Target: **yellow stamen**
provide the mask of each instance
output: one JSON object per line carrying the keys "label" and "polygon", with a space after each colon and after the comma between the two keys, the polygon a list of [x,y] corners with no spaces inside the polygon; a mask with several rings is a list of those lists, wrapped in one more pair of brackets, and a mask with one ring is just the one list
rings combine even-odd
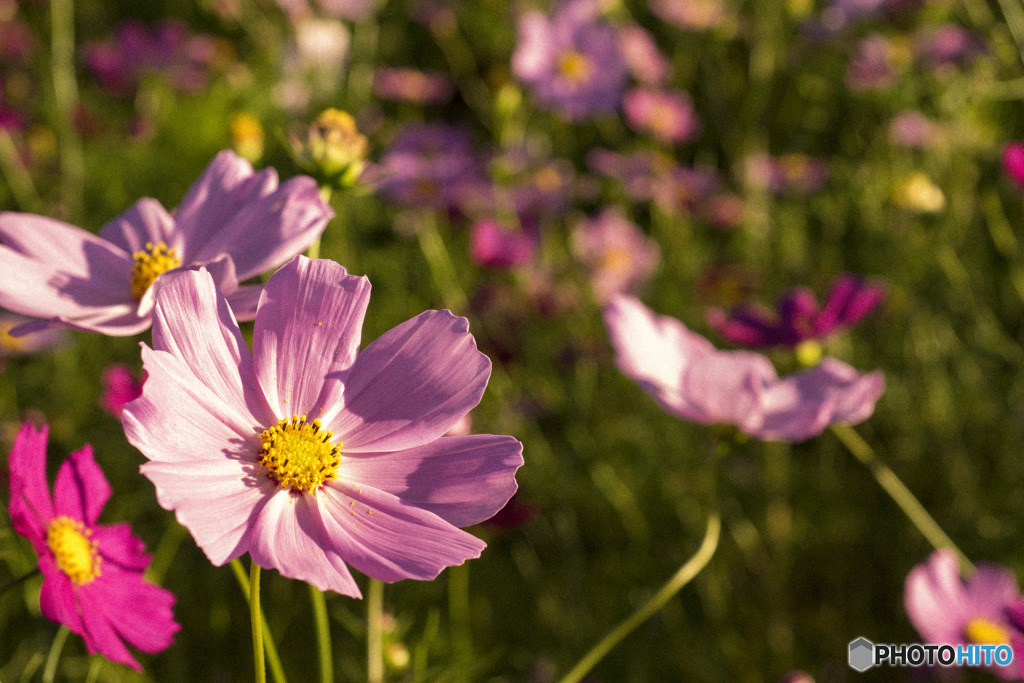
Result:
{"label": "yellow stamen", "polygon": [[259,437],[262,445],[260,462],[281,486],[309,493],[320,487],[325,481],[337,479],[337,469],[340,464],[342,443],[332,444],[333,432],[322,429],[320,421],[307,422],[305,416],[294,415],[291,419],[280,419],[277,424],[264,430]]}
{"label": "yellow stamen", "polygon": [[50,522],[47,532],[47,544],[54,556],[58,567],[76,584],[81,585],[89,583],[99,576],[101,558],[98,551],[96,542],[91,538],[92,532],[81,523],[64,516],[58,516]]}
{"label": "yellow stamen", "polygon": [[977,617],[968,622],[964,632],[967,639],[973,643],[981,645],[1009,645],[1010,641],[1010,635],[1006,628],[987,619],[982,617]]}
{"label": "yellow stamen", "polygon": [[561,74],[570,81],[574,83],[582,83],[588,80],[591,74],[592,68],[591,64],[585,55],[577,51],[569,50],[561,54],[558,59],[558,69]]}
{"label": "yellow stamen", "polygon": [[136,300],[141,300],[146,291],[161,273],[180,266],[182,262],[177,253],[177,248],[168,248],[166,244],[162,241],[155,244],[147,242],[145,250],[137,252],[133,255],[135,262],[131,275],[131,282],[132,294]]}

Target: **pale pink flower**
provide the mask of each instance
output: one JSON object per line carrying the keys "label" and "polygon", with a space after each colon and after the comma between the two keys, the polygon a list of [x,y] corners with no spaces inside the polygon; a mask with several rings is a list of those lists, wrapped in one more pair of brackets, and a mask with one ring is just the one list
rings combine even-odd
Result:
{"label": "pale pink flower", "polygon": [[215,566],[249,553],[253,562],[324,589],[359,597],[360,593],[347,565],[387,583],[405,578],[432,579],[444,568],[478,556],[486,544],[458,528],[482,522],[500,509],[516,490],[514,472],[522,463],[522,445],[510,436],[442,436],[480,401],[490,373],[490,360],[478,351],[465,319],[444,311],[427,311],[389,331],[358,353],[370,286],[367,278],[351,276],[335,262],[297,257],[279,269],[266,284],[257,310],[251,354],[225,299],[217,294],[211,275],[203,270],[180,273],[157,294],[151,349],[143,345],[143,363],[148,375],[142,396],[123,409],[126,437],[149,459],[140,469],[155,485],[159,505],[174,512]]}
{"label": "pale pink flower", "polygon": [[850,366],[834,358],[826,358],[812,368],[780,379],[769,360],[763,355],[744,351],[719,351],[705,338],[691,331],[677,319],[655,314],[633,297],[618,294],[606,307],[604,316],[619,368],[659,402],[666,411],[683,419],[705,424],[730,423],[749,435],[765,440],[798,442],[814,437],[831,424],[838,422],[856,424],[868,418],[884,389],[884,378],[879,371],[863,375]]}
{"label": "pale pink flower", "polygon": [[660,262],[660,250],[656,242],[648,237],[617,208],[607,208],[595,217],[582,222],[575,226],[572,235],[572,248],[575,256],[581,261],[588,271],[597,301],[605,302],[614,294],[630,292],[647,280]]}
{"label": "pale pink flower", "polygon": [[168,271],[205,265],[241,320],[253,318],[261,286],[238,283],[276,267],[307,248],[322,232],[334,212],[320,198],[316,181],[303,175],[280,184],[273,168],[254,173],[250,163],[229,151],[223,151],[211,162],[172,215],[155,199],[143,198],[95,234],[48,217],[10,212],[0,213],[0,272],[18,275],[0,279],[0,306],[23,314],[48,320],[20,326],[15,333],[34,331],[56,324],[116,336],[131,336],[150,327],[154,293]]}
{"label": "pale pink flower", "polygon": [[630,91],[624,96],[623,104],[627,122],[636,132],[649,133],[659,140],[667,144],[685,143],[693,139],[699,131],[700,125],[690,96],[682,91],[672,91],[649,88],[638,88]]}
{"label": "pale pink flower", "polygon": [[133,534],[128,524],[105,525],[96,523],[112,491],[88,445],[70,455],[58,471],[52,497],[46,478],[47,426],[37,430],[27,423],[17,435],[9,459],[11,500],[9,505],[13,529],[29,540],[38,555],[43,581],[38,604],[44,617],[64,625],[84,639],[88,652],[142,670],[124,643],[151,654],[167,649],[179,627],[171,614],[175,598],[169,591],[144,581],[143,575],[150,562],[142,541]]}

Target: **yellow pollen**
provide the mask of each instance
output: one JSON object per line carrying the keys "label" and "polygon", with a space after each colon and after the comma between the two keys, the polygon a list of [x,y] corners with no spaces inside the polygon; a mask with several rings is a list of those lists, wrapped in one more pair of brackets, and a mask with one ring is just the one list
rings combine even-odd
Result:
{"label": "yellow pollen", "polygon": [[83,524],[64,516],[58,516],[50,522],[47,532],[47,544],[55,558],[58,568],[68,576],[72,582],[79,585],[88,584],[100,575],[100,566],[101,558],[98,553],[96,542],[91,539],[91,530],[85,528]]}
{"label": "yellow pollen", "polygon": [[623,246],[617,246],[609,249],[602,254],[600,261],[600,267],[605,270],[618,274],[628,274],[633,264],[633,255],[631,251]]}
{"label": "yellow pollen", "polygon": [[259,437],[262,445],[260,462],[281,487],[296,489],[302,492],[311,493],[322,485],[325,481],[337,479],[337,469],[340,464],[342,443],[332,444],[333,432],[322,429],[320,421],[306,422],[306,416],[293,415],[291,419],[282,419],[275,425],[264,430]]}
{"label": "yellow pollen", "polygon": [[162,241],[155,244],[147,242],[145,250],[137,252],[133,255],[135,262],[131,275],[131,282],[132,294],[136,300],[141,300],[146,291],[161,273],[180,266],[182,262],[178,256],[176,248],[168,248],[166,244]]}
{"label": "yellow pollen", "polygon": [[586,56],[577,51],[569,50],[560,55],[558,61],[558,71],[566,78],[570,81],[577,84],[582,83],[589,79],[592,70],[591,65]]}
{"label": "yellow pollen", "polygon": [[1010,645],[1010,635],[1006,629],[1002,626],[982,617],[977,617],[968,622],[964,632],[967,639],[973,643],[981,645]]}

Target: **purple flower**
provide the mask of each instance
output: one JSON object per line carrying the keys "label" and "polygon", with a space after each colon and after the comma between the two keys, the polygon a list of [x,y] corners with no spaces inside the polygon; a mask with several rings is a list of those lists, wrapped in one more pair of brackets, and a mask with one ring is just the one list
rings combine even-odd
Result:
{"label": "purple flower", "polygon": [[14,530],[29,540],[38,555],[43,579],[40,596],[40,609],[45,617],[66,626],[84,639],[89,654],[96,653],[141,671],[141,667],[124,643],[151,654],[166,649],[180,626],[172,618],[173,594],[142,579],[150,561],[141,540],[133,534],[128,524],[102,525],[97,522],[111,490],[88,445],[70,455],[60,467],[52,497],[46,480],[46,453],[48,429],[45,425],[38,431],[26,423],[17,435],[9,459],[11,500],[9,507]]}
{"label": "purple flower", "polygon": [[1020,601],[1020,592],[1012,572],[998,565],[979,564],[966,582],[960,576],[957,554],[949,548],[933,552],[926,561],[912,569],[905,582],[905,608],[911,622],[926,643],[958,645],[975,644],[1012,645],[1017,663],[1014,667],[993,666],[988,669],[1005,680],[1019,680],[1021,671],[1019,656],[1024,654],[1019,645],[1022,633],[1011,624],[1009,611],[1013,603]]}
{"label": "purple flower", "polygon": [[959,25],[948,23],[921,33],[915,37],[915,56],[927,69],[940,70],[965,66],[976,57],[986,52],[985,44],[976,36]]}
{"label": "purple flower", "polygon": [[592,219],[584,221],[575,227],[572,234],[573,252],[589,272],[592,285],[598,302],[606,302],[613,294],[630,292],[648,279],[660,261],[660,251],[656,242],[645,235],[637,225],[628,220],[618,208],[608,208]]}
{"label": "purple flower", "polygon": [[370,287],[367,278],[351,276],[337,263],[298,256],[271,276],[262,293],[250,353],[225,298],[218,295],[209,272],[184,271],[157,294],[152,350],[143,345],[143,363],[148,375],[142,396],[123,409],[126,438],[150,460],[140,470],[155,484],[159,505],[174,512],[215,566],[249,553],[254,563],[319,587],[352,596],[361,594],[346,565],[383,581],[435,578],[442,569],[478,556],[486,544],[457,527],[473,525],[497,513],[516,490],[514,472],[522,463],[522,444],[509,436],[442,436],[480,401],[490,373],[490,360],[478,351],[465,319],[444,311],[428,311],[398,326],[358,352]]}
{"label": "purple flower", "polygon": [[383,99],[421,104],[433,104],[447,102],[455,95],[455,85],[450,76],[443,72],[422,70],[410,68],[389,68],[381,67],[374,70],[373,91],[376,96]]}
{"label": "purple flower", "polygon": [[481,219],[474,224],[471,231],[470,254],[473,261],[479,265],[494,268],[511,268],[525,264],[533,259],[537,246],[536,230],[528,230],[523,226],[508,228],[503,226],[493,219]]}
{"label": "purple flower", "polygon": [[1003,149],[1002,158],[1004,168],[1008,175],[1021,186],[1024,186],[1024,141],[1013,141],[1006,143]]}
{"label": "purple flower", "polygon": [[512,69],[517,79],[529,88],[540,105],[556,111],[570,120],[578,121],[598,115],[612,113],[619,105],[628,74],[625,62],[619,48],[615,30],[599,20],[599,5],[593,0],[563,0],[550,18],[537,11],[526,12],[520,19],[518,29],[518,42],[512,58]]}
{"label": "purple flower", "polygon": [[55,324],[116,336],[129,336],[150,327],[154,293],[165,272],[205,264],[241,319],[252,319],[261,286],[237,284],[276,267],[303,250],[321,233],[334,212],[320,198],[316,183],[310,177],[294,177],[280,186],[273,168],[254,173],[250,164],[230,151],[223,151],[210,163],[172,216],[157,200],[144,198],[105,226],[98,236],[57,220],[41,216],[8,212],[0,213],[0,271],[18,275],[0,280],[0,306],[48,321],[21,326],[16,332],[34,331]]}
{"label": "purple flower", "polygon": [[104,369],[101,379],[103,389],[100,399],[101,407],[116,418],[120,419],[124,406],[137,398],[142,394],[143,380],[137,379],[130,369],[122,364],[111,364]]}
{"label": "purple flower", "polygon": [[624,108],[628,124],[637,132],[650,133],[659,141],[669,144],[683,143],[692,140],[699,130],[699,122],[690,96],[682,91],[668,91],[645,88],[630,90],[624,97]]}
{"label": "purple flower", "polygon": [[406,127],[397,136],[379,163],[368,167],[361,179],[370,184],[387,200],[405,206],[451,209],[459,205],[464,198],[486,184],[482,160],[474,148],[471,133],[462,127],[439,124],[420,124]]}
{"label": "purple flower", "polygon": [[893,54],[893,46],[887,38],[880,34],[872,34],[859,41],[849,63],[846,74],[846,82],[851,91],[860,92],[871,90],[884,90],[892,88],[896,83],[896,66]]}
{"label": "purple flower", "polygon": [[778,377],[770,361],[763,355],[745,351],[718,351],[708,340],[693,332],[676,319],[655,314],[634,298],[618,294],[605,309],[604,316],[619,369],[655,398],[666,411],[683,419],[705,424],[727,423],[756,438],[772,441],[800,442],[814,437],[831,424],[838,422],[856,424],[871,416],[876,402],[884,390],[884,378],[879,371],[863,375],[849,365],[833,358],[826,358],[813,368],[782,378]]}
{"label": "purple flower", "polygon": [[806,340],[819,339],[856,324],[870,313],[884,299],[885,289],[851,274],[842,274],[836,278],[826,299],[824,307],[820,307],[812,291],[806,288],[797,288],[789,291],[778,300],[775,313],[756,305],[744,304],[733,308],[728,315],[719,309],[710,309],[707,316],[708,322],[723,338],[736,345],[752,347],[795,346]]}

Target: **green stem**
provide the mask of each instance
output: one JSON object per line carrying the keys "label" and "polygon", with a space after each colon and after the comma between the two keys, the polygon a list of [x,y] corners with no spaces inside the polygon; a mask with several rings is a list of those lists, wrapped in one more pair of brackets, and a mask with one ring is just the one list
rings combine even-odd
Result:
{"label": "green stem", "polygon": [[561,679],[561,683],[574,683],[580,680],[614,647],[641,624],[663,607],[668,601],[706,566],[716,551],[721,529],[721,520],[716,512],[709,518],[706,533],[701,545],[696,552],[662,587],[656,594],[629,617],[618,625],[601,640]]}
{"label": "green stem", "polygon": [[180,545],[187,534],[187,530],[180,524],[173,522],[169,526],[153,551],[152,560],[146,574],[146,579],[158,585],[161,584]]}
{"label": "green stem", "polygon": [[66,626],[61,625],[54,639],[47,657],[42,677],[43,683],[53,683],[61,653],[70,631]]}
{"label": "green stem", "polygon": [[370,579],[367,599],[368,621],[367,646],[367,678],[369,683],[382,683],[384,679],[383,644],[383,583],[375,579]]}
{"label": "green stem", "polygon": [[40,570],[38,566],[23,575],[10,580],[0,586],[0,594],[18,585],[40,573]]}
{"label": "green stem", "polygon": [[[262,628],[265,635],[264,644],[269,667],[276,683],[288,683],[284,673],[274,641],[270,636],[270,630],[264,615],[262,621]],[[247,601],[250,597],[249,582],[244,568],[240,560],[234,559],[230,564],[233,573]]]}
{"label": "green stem", "polygon": [[883,463],[874,451],[849,424],[834,424],[832,430],[854,456],[866,466],[879,484],[923,535],[936,549],[949,548],[955,551],[958,556],[963,574],[970,574],[973,570],[973,564],[942,529],[912,493],[889,467]]}
{"label": "green stem", "polygon": [[467,564],[449,567],[448,573],[449,603],[449,612],[452,630],[453,650],[458,671],[462,672],[463,677],[467,677],[473,660],[471,635],[469,593],[469,568]]}
{"label": "green stem", "polygon": [[249,589],[249,597],[255,673],[255,682],[260,683],[266,683],[266,669],[264,653],[263,632],[263,623],[260,606],[260,566],[252,560],[250,564]]}
{"label": "green stem", "polygon": [[51,45],[52,73],[57,117],[56,128],[60,142],[61,182],[64,204],[69,216],[75,217],[81,209],[83,196],[84,162],[81,141],[74,127],[74,118],[79,99],[75,70],[74,0],[51,0]]}
{"label": "green stem", "polygon": [[330,629],[324,593],[310,583],[309,587],[316,628],[321,677],[322,683],[334,683]]}
{"label": "green stem", "polygon": [[30,173],[19,157],[18,151],[8,132],[0,128],[0,170],[7,181],[8,187],[15,201],[20,209],[27,212],[37,213],[41,212],[41,203]]}
{"label": "green stem", "polygon": [[424,212],[417,230],[417,236],[421,250],[427,262],[432,277],[445,305],[452,311],[464,313],[469,310],[468,299],[459,286],[454,265],[439,233],[435,214],[431,212]]}

